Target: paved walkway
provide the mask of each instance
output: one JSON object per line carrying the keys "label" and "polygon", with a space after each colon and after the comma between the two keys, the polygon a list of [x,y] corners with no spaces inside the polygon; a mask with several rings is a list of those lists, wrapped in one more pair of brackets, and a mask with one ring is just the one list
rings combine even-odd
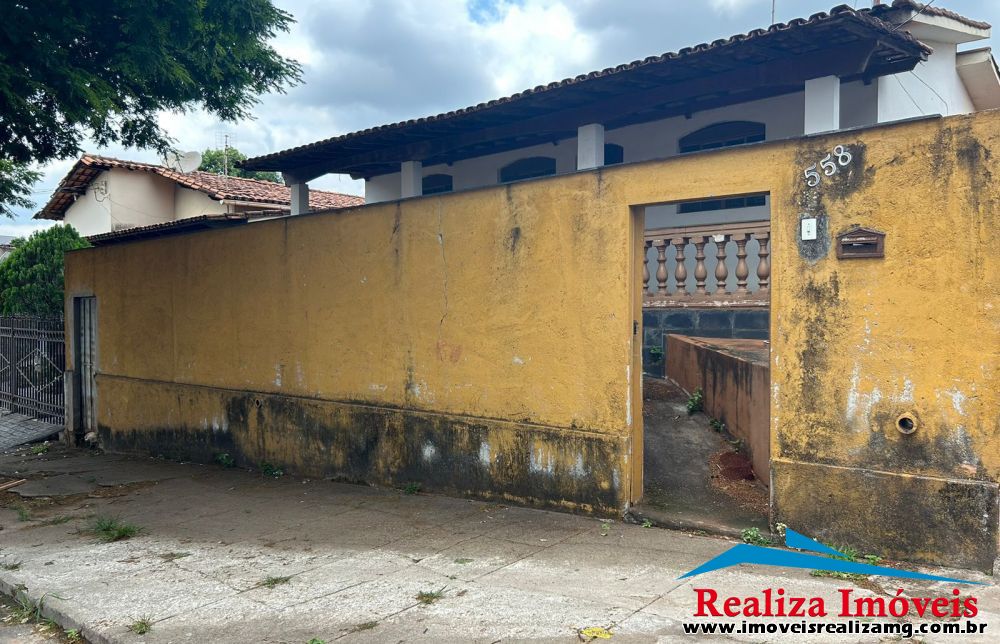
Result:
{"label": "paved walkway", "polygon": [[[606,628],[616,641],[701,641],[682,636],[681,624],[695,622],[696,588],[715,588],[720,594],[759,596],[764,588],[785,588],[789,594],[823,597],[829,606],[838,605],[838,589],[848,587],[858,596],[894,597],[898,587],[915,597],[950,596],[952,585],[874,578],[860,582],[812,577],[809,572],[742,566],[678,582],[678,576],[734,545],[732,541],[591,518],[474,501],[288,477],[274,479],[239,470],[69,452],[57,446],[41,457],[24,450],[0,457],[0,476],[30,478],[30,482],[0,495],[0,590],[23,588],[66,628],[80,628],[92,642],[200,642],[419,641],[450,642],[531,640],[579,642]],[[963,571],[951,575],[988,581],[988,587],[962,587],[977,597],[981,621],[1000,631],[1000,590],[984,575]],[[97,516],[117,518],[142,530],[136,537],[111,543],[100,542],[89,530]],[[879,637],[801,635],[796,641],[881,641]],[[995,641],[995,634],[969,638],[925,636],[922,641]],[[147,618],[152,629],[140,638],[128,626]],[[763,641],[750,636],[732,636],[739,641]]]}
{"label": "paved walkway", "polygon": [[39,421],[27,416],[0,409],[0,451],[55,435],[63,430],[62,426]]}

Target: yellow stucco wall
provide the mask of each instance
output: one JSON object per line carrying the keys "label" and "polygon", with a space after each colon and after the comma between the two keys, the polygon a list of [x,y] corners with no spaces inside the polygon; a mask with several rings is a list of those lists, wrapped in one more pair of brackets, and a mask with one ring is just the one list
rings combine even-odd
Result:
{"label": "yellow stucco wall", "polygon": [[[166,390],[189,432],[213,423],[179,402],[177,386],[284,396],[501,423],[510,436],[547,437],[521,452],[533,472],[556,449],[556,468],[572,474],[578,459],[552,445],[562,435],[606,442],[615,464],[599,476],[623,508],[629,497],[630,415],[638,407],[628,385],[632,330],[630,211],[643,204],[767,191],[772,195],[772,460],[777,518],[807,517],[808,505],[847,507],[858,519],[840,522],[858,533],[878,518],[867,494],[862,471],[887,473],[897,501],[913,475],[947,499],[940,486],[965,482],[994,499],[1000,463],[997,288],[1000,281],[995,240],[1000,114],[989,112],[702,153],[520,183],[72,253],[67,260],[67,295],[95,292],[100,302],[100,421],[109,435],[164,423],[133,408],[163,409],[135,398]],[[799,217],[803,212],[821,218],[821,239],[859,223],[888,232],[884,260],[837,260],[832,243],[799,247]],[[807,188],[801,171],[839,144],[850,146],[854,162],[815,189]],[[910,409],[919,417],[917,431],[905,437],[893,427],[898,414]],[[995,539],[995,507],[986,523],[976,540]],[[841,537],[845,531],[835,527],[819,537]],[[870,542],[884,544],[892,535],[881,532]]]}

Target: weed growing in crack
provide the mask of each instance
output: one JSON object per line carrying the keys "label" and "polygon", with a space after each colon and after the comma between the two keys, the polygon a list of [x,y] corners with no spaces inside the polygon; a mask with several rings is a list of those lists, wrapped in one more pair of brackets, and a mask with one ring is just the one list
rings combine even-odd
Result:
{"label": "weed growing in crack", "polygon": [[226,468],[230,468],[235,467],[235,461],[233,457],[228,453],[223,452],[215,454],[214,460],[220,465]]}
{"label": "weed growing in crack", "polygon": [[443,587],[436,591],[420,591],[415,597],[416,600],[422,604],[429,605],[434,603],[443,597],[445,588]]}
{"label": "weed growing in crack", "polygon": [[690,396],[687,401],[686,406],[688,415],[691,415],[704,409],[704,393],[701,388],[697,388]]}
{"label": "weed growing in crack", "polygon": [[133,623],[128,626],[129,630],[136,634],[142,635],[150,632],[152,628],[153,622],[152,618],[148,616],[142,616],[134,621]]}
{"label": "weed growing in crack", "polygon": [[284,473],[282,469],[270,463],[265,462],[261,464],[261,471],[265,477],[266,476],[276,478],[280,477],[284,475]]}
{"label": "weed growing in crack", "polygon": [[275,588],[276,586],[286,584],[290,582],[291,578],[290,576],[269,576],[260,582],[259,586],[269,588]]}
{"label": "weed growing in crack", "polygon": [[135,536],[141,532],[142,528],[125,522],[117,518],[102,516],[98,516],[94,521],[91,532],[97,536],[99,540],[109,543],[131,538]]}
{"label": "weed growing in crack", "polygon": [[741,535],[744,542],[751,545],[764,546],[768,546],[772,545],[770,539],[761,534],[760,529],[756,527],[753,527],[742,530]]}

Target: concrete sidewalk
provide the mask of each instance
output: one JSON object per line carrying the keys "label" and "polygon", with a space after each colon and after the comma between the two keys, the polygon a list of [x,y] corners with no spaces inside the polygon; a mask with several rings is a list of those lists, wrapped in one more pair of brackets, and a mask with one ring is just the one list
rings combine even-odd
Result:
{"label": "concrete sidewalk", "polygon": [[0,409],[0,451],[20,445],[50,437],[62,431],[65,427],[38,420],[26,415],[13,413],[5,409]]}
{"label": "concrete sidewalk", "polygon": [[[721,594],[759,596],[764,588],[784,588],[789,594],[824,597],[829,606],[839,605],[838,588],[853,588],[856,596],[882,595],[888,600],[901,587],[911,596],[949,596],[954,585],[875,578],[859,582],[813,577],[806,571],[743,566],[678,582],[677,577],[733,545],[732,541],[564,514],[451,498],[288,477],[265,478],[261,474],[223,468],[96,455],[57,448],[37,457],[25,450],[0,457],[0,476],[30,478],[30,482],[0,495],[0,590],[23,588],[66,628],[78,628],[92,642],[186,642],[433,641],[588,640],[580,631],[592,626],[609,630],[615,641],[672,641],[683,637],[681,622],[697,622],[695,587],[716,589]],[[978,637],[926,636],[921,641],[994,641],[1000,628],[1000,592],[989,577],[970,571],[934,571],[990,583],[984,587],[962,586],[962,593],[975,595],[987,633]],[[116,517],[142,528],[137,537],[104,544],[87,530],[96,516]],[[788,641],[883,641],[878,636],[805,636]],[[127,627],[145,616],[153,623],[147,635],[135,635]],[[733,636],[738,641],[780,641],[780,636]]]}

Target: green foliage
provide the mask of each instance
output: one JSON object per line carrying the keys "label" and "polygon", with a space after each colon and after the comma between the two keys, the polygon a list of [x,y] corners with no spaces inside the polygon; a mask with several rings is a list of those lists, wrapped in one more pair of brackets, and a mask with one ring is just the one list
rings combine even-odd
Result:
{"label": "green foliage", "polygon": [[741,535],[744,542],[748,544],[760,546],[771,546],[771,540],[763,535],[757,527],[752,527],[742,530]]}
{"label": "green foliage", "polygon": [[126,523],[116,518],[106,517],[102,516],[95,519],[92,530],[95,535],[102,541],[107,542],[113,542],[130,538],[137,535],[141,531],[141,527]]}
{"label": "green foliage", "polygon": [[282,469],[268,462],[261,463],[261,469],[262,473],[266,476],[277,478],[285,475]]}
{"label": "green foliage", "polygon": [[61,317],[63,313],[64,269],[64,255],[66,251],[88,247],[89,243],[70,226],[57,225],[45,230],[36,232],[26,239],[17,237],[12,243],[14,249],[9,256],[0,266],[0,315],[30,315],[46,317]]}
{"label": "green foliage", "polygon": [[227,468],[231,468],[235,466],[235,461],[233,457],[228,453],[222,452],[224,453],[217,453],[215,456],[215,461],[222,466]]}
{"label": "green foliage", "polygon": [[[855,581],[861,581],[867,579],[868,575],[857,573],[850,573],[837,571],[817,570],[813,570],[810,574],[815,577],[827,577]],[[860,554],[857,549],[850,546],[830,546],[845,556],[840,557],[831,557],[834,559],[853,562],[858,562]],[[865,555],[860,558],[864,560],[863,562],[872,565],[877,565],[881,562],[882,558],[876,555]]]}
{"label": "green foliage", "polygon": [[289,583],[291,579],[291,576],[269,576],[260,582],[259,586],[270,588]]}
{"label": "green foliage", "polygon": [[[277,34],[288,31],[294,18],[267,0],[169,0],[164,2],[49,0],[24,0],[4,4],[4,19],[0,27],[0,104],[4,105],[0,126],[0,158],[14,164],[40,163],[77,156],[84,138],[101,148],[116,142],[123,147],[150,148],[166,154],[172,142],[159,124],[158,114],[164,111],[181,112],[200,109],[222,120],[234,121],[250,117],[252,108],[262,94],[281,91],[301,78],[301,67],[296,61],[280,56],[270,43]],[[11,195],[23,195],[27,180],[0,169],[0,199],[5,211]]]}
{"label": "green foliage", "polygon": [[221,175],[226,174],[230,176],[247,178],[278,183],[282,181],[280,173],[261,171],[248,171],[236,166],[240,162],[245,161],[247,157],[236,148],[230,147],[226,149],[207,149],[203,152],[202,161],[198,169],[202,171]]}
{"label": "green foliage", "polygon": [[421,489],[421,484],[417,482],[409,482],[402,488],[404,493],[410,495],[414,495],[419,493]]}
{"label": "green foliage", "polygon": [[24,163],[16,163],[0,158],[0,215],[13,218],[15,214],[10,207],[32,208],[35,203],[30,199],[31,187],[40,177],[40,173],[31,169]]}
{"label": "green foliage", "polygon": [[149,633],[152,629],[153,621],[150,616],[143,616],[138,619],[128,626],[128,629],[134,633],[141,635]]}
{"label": "green foliage", "polygon": [[436,591],[422,591],[417,594],[415,598],[419,603],[427,605],[434,603],[443,597],[445,588],[443,587]]}
{"label": "green foliage", "polygon": [[704,393],[702,389],[698,387],[691,395],[687,401],[686,405],[688,414],[690,415],[703,410],[704,408]]}
{"label": "green foliage", "polygon": [[664,349],[660,346],[654,346],[649,349],[649,353],[651,360],[652,364],[658,364],[662,362],[664,355]]}
{"label": "green foliage", "polygon": [[726,426],[721,420],[712,418],[709,423],[712,429],[719,433],[724,432]]}

